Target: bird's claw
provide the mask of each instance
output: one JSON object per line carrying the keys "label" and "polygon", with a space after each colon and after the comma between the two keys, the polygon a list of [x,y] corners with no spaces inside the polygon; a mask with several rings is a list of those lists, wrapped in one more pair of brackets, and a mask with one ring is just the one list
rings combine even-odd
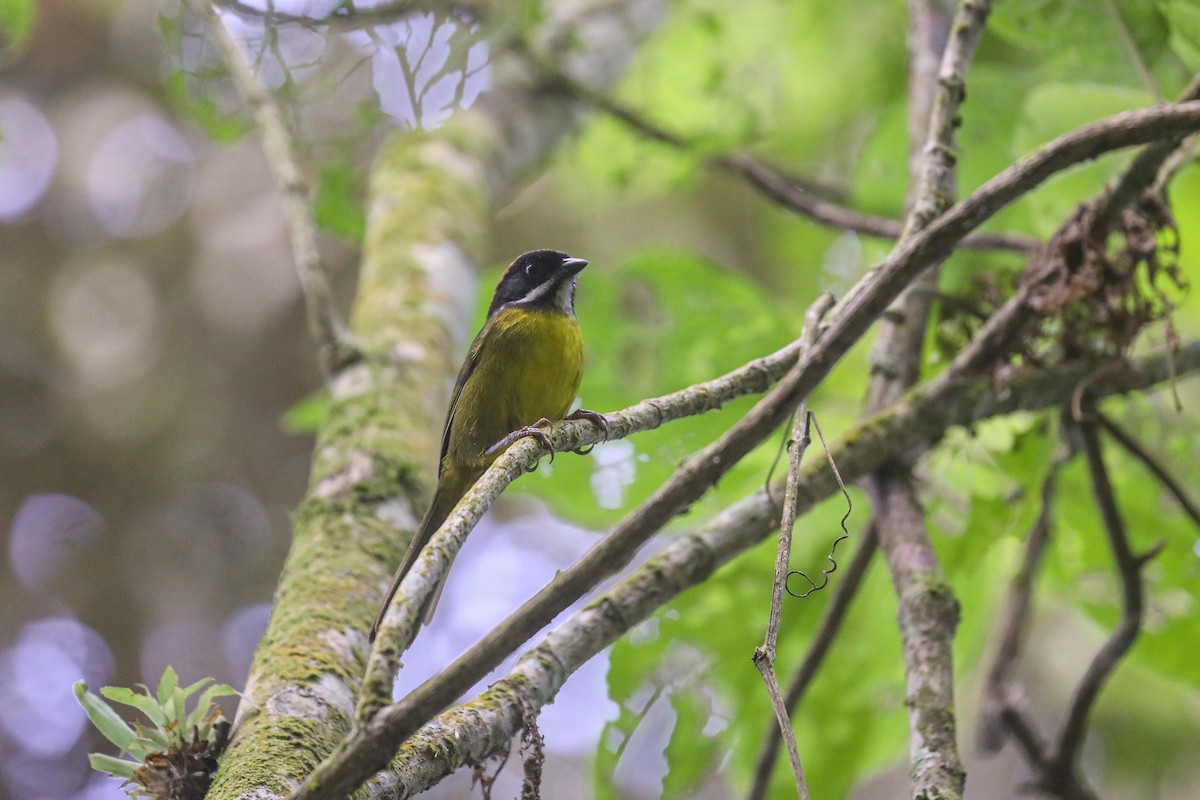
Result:
{"label": "bird's claw", "polygon": [[552,443],[548,435],[542,428],[551,425],[549,419],[543,418],[532,425],[523,427],[511,433],[484,451],[484,456],[490,456],[506,448],[522,438],[530,437],[538,441],[549,452],[551,464],[553,462],[555,451]]}
{"label": "bird's claw", "polygon": [[[602,434],[602,440],[607,441],[608,430],[609,426],[606,417],[600,413],[581,408],[574,411],[565,418],[568,420],[586,420],[592,423],[598,427]],[[581,455],[586,455],[592,451],[595,444],[584,447],[577,448],[571,452]]]}

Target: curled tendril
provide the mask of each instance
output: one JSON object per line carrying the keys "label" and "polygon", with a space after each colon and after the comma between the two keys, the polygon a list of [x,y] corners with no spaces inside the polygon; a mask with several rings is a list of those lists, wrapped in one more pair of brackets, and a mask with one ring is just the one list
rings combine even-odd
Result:
{"label": "curled tendril", "polygon": [[[853,504],[828,447],[819,423],[814,413],[808,412],[806,423],[810,421],[816,430],[837,483],[846,502],[846,510],[839,523],[842,533],[832,544],[827,559],[832,566],[826,569],[822,570],[821,581],[819,585],[803,571],[797,570],[789,571],[786,579],[784,588],[790,596],[799,599],[805,598],[811,594],[825,588],[828,584],[830,575],[836,571],[838,564],[834,557],[839,543],[850,536],[846,523],[853,510]],[[810,588],[802,594],[797,594],[791,590],[788,584],[793,575],[798,575],[804,578],[810,584]]]}
{"label": "curled tendril", "polygon": [[[829,581],[829,576],[837,570],[838,564],[834,557],[839,543],[849,538],[849,534],[845,533],[835,539],[828,554],[827,559],[832,566],[827,569],[822,570],[822,579],[819,585],[804,571],[796,570],[789,571],[785,583],[785,590],[791,596],[797,599],[804,599],[813,593],[824,589]],[[811,585],[803,594],[798,594],[790,589],[790,579],[795,575],[802,577]]]}

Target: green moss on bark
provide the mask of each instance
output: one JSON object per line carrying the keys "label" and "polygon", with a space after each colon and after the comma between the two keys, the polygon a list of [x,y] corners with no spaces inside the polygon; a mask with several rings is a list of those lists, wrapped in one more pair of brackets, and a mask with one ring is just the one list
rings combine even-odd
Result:
{"label": "green moss on bark", "polygon": [[363,345],[365,359],[334,379],[330,408],[318,435],[308,495],[293,515],[294,540],[277,589],[271,622],[255,656],[243,706],[233,740],[210,791],[210,798],[287,796],[295,787],[293,782],[327,756],[349,731],[368,651],[366,631],[434,484],[446,394],[428,387],[449,387],[462,354],[476,286],[469,265],[477,260],[487,217],[479,149],[463,149],[470,136],[454,132],[464,121],[433,134],[397,135],[388,143],[375,167],[361,281],[351,331]]}

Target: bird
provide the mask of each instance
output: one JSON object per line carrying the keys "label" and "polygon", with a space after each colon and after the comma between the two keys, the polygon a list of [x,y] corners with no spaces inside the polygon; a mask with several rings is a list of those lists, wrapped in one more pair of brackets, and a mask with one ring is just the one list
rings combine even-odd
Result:
{"label": "bird", "polygon": [[[507,268],[497,284],[483,326],[474,339],[459,372],[444,425],[435,494],[390,585],[371,630],[370,639],[373,643],[396,591],[429,540],[464,495],[505,448],[522,437],[533,436],[554,453],[543,428],[560,419],[589,419],[607,434],[607,421],[602,415],[582,409],[566,415],[578,393],[584,365],[583,340],[574,309],[577,277],[589,261],[555,250],[536,250],[519,255]],[[424,609],[425,625],[431,620],[445,581],[445,574]]]}

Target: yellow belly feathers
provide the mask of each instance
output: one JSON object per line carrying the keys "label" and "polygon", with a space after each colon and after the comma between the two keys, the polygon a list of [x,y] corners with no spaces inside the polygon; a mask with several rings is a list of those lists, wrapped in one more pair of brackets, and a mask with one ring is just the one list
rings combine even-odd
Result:
{"label": "yellow belly feathers", "polygon": [[[514,430],[546,418],[552,421],[560,420],[567,414],[578,390],[583,368],[583,345],[580,329],[575,318],[560,312],[509,308],[494,314],[480,338],[477,365],[463,387],[451,426],[447,454],[485,467],[495,457],[483,458],[482,452]],[[475,424],[464,424],[469,419]]]}

